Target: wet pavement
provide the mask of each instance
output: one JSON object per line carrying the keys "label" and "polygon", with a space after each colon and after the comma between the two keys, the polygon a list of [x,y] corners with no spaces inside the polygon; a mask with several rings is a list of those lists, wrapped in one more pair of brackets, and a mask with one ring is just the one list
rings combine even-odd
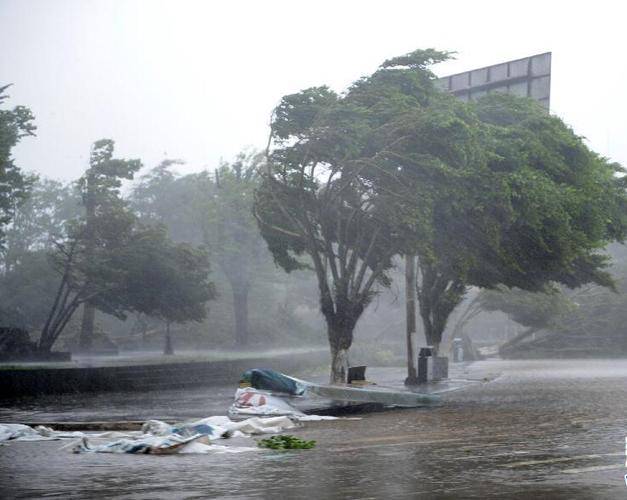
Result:
{"label": "wet pavement", "polygon": [[[569,498],[626,498],[625,436],[627,432],[627,360],[570,360],[510,361],[490,360],[457,367],[454,377],[481,380],[488,374],[501,374],[490,382],[467,383],[463,389],[443,394],[443,403],[436,407],[398,410],[363,415],[361,419],[310,423],[291,433],[317,441],[316,449],[293,452],[262,451],[238,454],[153,456],[143,455],[74,454],[60,449],[62,442],[16,442],[0,447],[0,498],[208,498]],[[99,395],[70,396],[15,402],[13,407],[0,409],[0,421],[84,420],[162,418],[190,418],[223,413],[233,394],[232,386],[200,390],[166,391],[156,394],[118,393]],[[388,377],[390,370],[370,373]]]}

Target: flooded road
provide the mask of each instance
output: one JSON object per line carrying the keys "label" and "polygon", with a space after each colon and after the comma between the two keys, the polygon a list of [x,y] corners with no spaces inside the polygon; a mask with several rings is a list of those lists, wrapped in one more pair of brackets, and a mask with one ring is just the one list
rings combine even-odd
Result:
{"label": "flooded road", "polygon": [[[318,442],[316,449],[296,452],[262,451],[238,454],[153,456],[145,455],[73,454],[60,448],[64,442],[19,442],[0,447],[0,485],[2,498],[36,498],[44,496],[68,498],[332,498],[626,498],[625,437],[627,433],[627,360],[494,361],[478,362],[465,367],[461,376],[480,379],[484,373],[501,373],[493,382],[471,384],[461,391],[446,393],[439,407],[384,412],[365,415],[361,419],[310,423],[292,433]],[[31,400],[0,410],[1,421],[104,419],[163,417],[184,418],[223,413],[234,388],[215,388],[174,393],[79,396],[42,400],[39,407]]]}

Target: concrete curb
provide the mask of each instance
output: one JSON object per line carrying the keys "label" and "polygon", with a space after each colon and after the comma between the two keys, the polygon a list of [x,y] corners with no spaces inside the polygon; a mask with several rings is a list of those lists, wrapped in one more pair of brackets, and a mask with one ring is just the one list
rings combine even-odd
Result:
{"label": "concrete curb", "polygon": [[252,367],[263,367],[285,372],[290,372],[327,364],[330,359],[325,351],[315,351],[308,353],[286,354],[273,357],[265,357],[217,361],[179,362],[162,364],[143,364],[120,366],[58,368],[15,368],[0,370],[0,399],[14,399],[25,396],[48,394],[118,391],[142,391],[175,389],[200,386],[207,387],[228,384],[236,385],[242,372]]}

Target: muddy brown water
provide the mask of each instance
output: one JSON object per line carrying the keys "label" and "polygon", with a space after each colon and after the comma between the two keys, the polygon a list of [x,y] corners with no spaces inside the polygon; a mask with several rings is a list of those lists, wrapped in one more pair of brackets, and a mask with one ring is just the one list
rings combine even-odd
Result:
{"label": "muddy brown water", "polygon": [[[626,498],[625,437],[627,433],[627,360],[556,360],[514,361],[488,360],[459,367],[456,376],[481,380],[486,373],[501,375],[489,383],[475,383],[444,395],[442,405],[430,408],[396,410],[365,415],[359,420],[309,423],[292,433],[317,441],[316,449],[296,452],[262,451],[238,454],[154,456],[146,455],[73,454],[60,448],[64,442],[16,442],[0,447],[0,498],[13,498],[257,498]],[[119,393],[19,401],[0,410],[0,421],[170,418],[189,418],[224,413],[234,388],[224,387],[153,394]]]}

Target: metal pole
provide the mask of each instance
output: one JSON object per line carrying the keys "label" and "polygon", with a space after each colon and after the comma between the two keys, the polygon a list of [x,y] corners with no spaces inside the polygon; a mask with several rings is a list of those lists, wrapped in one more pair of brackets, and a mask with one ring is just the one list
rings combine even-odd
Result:
{"label": "metal pole", "polygon": [[408,253],[405,257],[405,284],[406,306],[406,329],[407,351],[407,366],[408,374],[404,385],[416,385],[418,382],[417,373],[416,354],[415,352],[416,346],[416,262],[415,255]]}

